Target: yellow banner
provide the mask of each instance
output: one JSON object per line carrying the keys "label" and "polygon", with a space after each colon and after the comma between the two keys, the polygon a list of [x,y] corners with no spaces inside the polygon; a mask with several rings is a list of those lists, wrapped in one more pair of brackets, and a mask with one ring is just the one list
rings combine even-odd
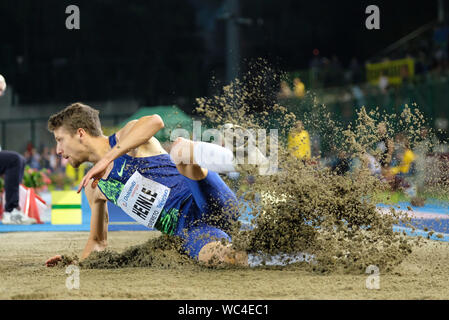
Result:
{"label": "yellow banner", "polygon": [[404,58],[406,59],[395,60],[378,63],[371,64],[367,63],[366,66],[367,81],[373,85],[377,85],[382,72],[387,76],[390,84],[394,85],[398,85],[402,83],[403,77],[414,77],[414,60],[410,58]]}

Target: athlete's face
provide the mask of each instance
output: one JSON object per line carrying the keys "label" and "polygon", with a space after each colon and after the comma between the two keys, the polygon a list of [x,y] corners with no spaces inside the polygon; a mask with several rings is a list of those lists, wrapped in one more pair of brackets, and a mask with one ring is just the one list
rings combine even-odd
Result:
{"label": "athlete's face", "polygon": [[53,131],[57,144],[56,149],[56,153],[66,159],[67,159],[71,166],[78,168],[83,162],[87,161],[86,152],[86,148],[81,142],[80,136],[76,133],[77,134],[71,135],[64,127],[60,127]]}

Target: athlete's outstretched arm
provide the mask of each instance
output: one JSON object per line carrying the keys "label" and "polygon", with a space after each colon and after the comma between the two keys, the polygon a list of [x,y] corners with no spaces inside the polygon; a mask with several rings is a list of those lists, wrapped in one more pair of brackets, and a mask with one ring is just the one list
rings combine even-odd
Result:
{"label": "athlete's outstretched arm", "polygon": [[100,178],[110,163],[117,158],[146,143],[160,130],[165,127],[160,115],[143,116],[138,120],[132,123],[132,125],[126,127],[119,131],[120,135],[120,141],[99,161],[89,171],[84,177],[79,186],[78,194],[84,186],[85,188],[91,178]]}
{"label": "athlete's outstretched arm", "polygon": [[126,153],[146,143],[160,130],[165,127],[162,118],[158,115],[152,115],[148,116],[142,117],[128,127],[127,126],[121,130],[120,130],[118,134],[120,138],[119,143],[104,156],[111,161],[112,161]]}
{"label": "athlete's outstretched arm", "polygon": [[[98,189],[94,189],[89,185],[85,190],[86,194],[91,210],[91,224],[89,237],[81,256],[81,260],[87,258],[91,252],[104,250],[107,246],[107,239],[108,217],[107,204],[106,200],[99,196],[100,195]],[[46,260],[46,266],[51,267],[56,266],[62,259],[62,255],[56,255]]]}
{"label": "athlete's outstretched arm", "polygon": [[104,250],[107,246],[108,218],[107,201],[97,196],[99,191],[98,189],[94,189],[89,185],[85,190],[86,194],[91,210],[90,234],[86,245],[83,251],[81,257],[81,261],[89,256],[91,252],[96,251],[100,251]]}

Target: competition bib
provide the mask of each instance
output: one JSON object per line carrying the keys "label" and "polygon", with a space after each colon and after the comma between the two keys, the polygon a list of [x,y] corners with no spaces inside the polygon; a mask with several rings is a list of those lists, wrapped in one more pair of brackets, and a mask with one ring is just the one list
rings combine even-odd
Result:
{"label": "competition bib", "polygon": [[117,204],[121,209],[137,222],[150,228],[154,227],[161,212],[164,207],[171,189],[166,186],[142,176],[137,170],[126,183],[123,188],[118,199]]}

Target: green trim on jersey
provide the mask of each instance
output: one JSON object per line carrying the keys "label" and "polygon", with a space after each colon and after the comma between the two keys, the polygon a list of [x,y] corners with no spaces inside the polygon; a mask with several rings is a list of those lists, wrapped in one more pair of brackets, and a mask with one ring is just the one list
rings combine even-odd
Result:
{"label": "green trim on jersey", "polygon": [[105,180],[101,180],[98,182],[98,186],[108,199],[116,205],[117,205],[117,201],[124,187],[124,184],[119,181],[113,179],[112,179]]}
{"label": "green trim on jersey", "polygon": [[154,227],[156,229],[164,233],[169,235],[173,235],[175,232],[178,223],[179,215],[179,209],[175,208],[171,208],[168,212],[164,209],[162,210],[161,214]]}

